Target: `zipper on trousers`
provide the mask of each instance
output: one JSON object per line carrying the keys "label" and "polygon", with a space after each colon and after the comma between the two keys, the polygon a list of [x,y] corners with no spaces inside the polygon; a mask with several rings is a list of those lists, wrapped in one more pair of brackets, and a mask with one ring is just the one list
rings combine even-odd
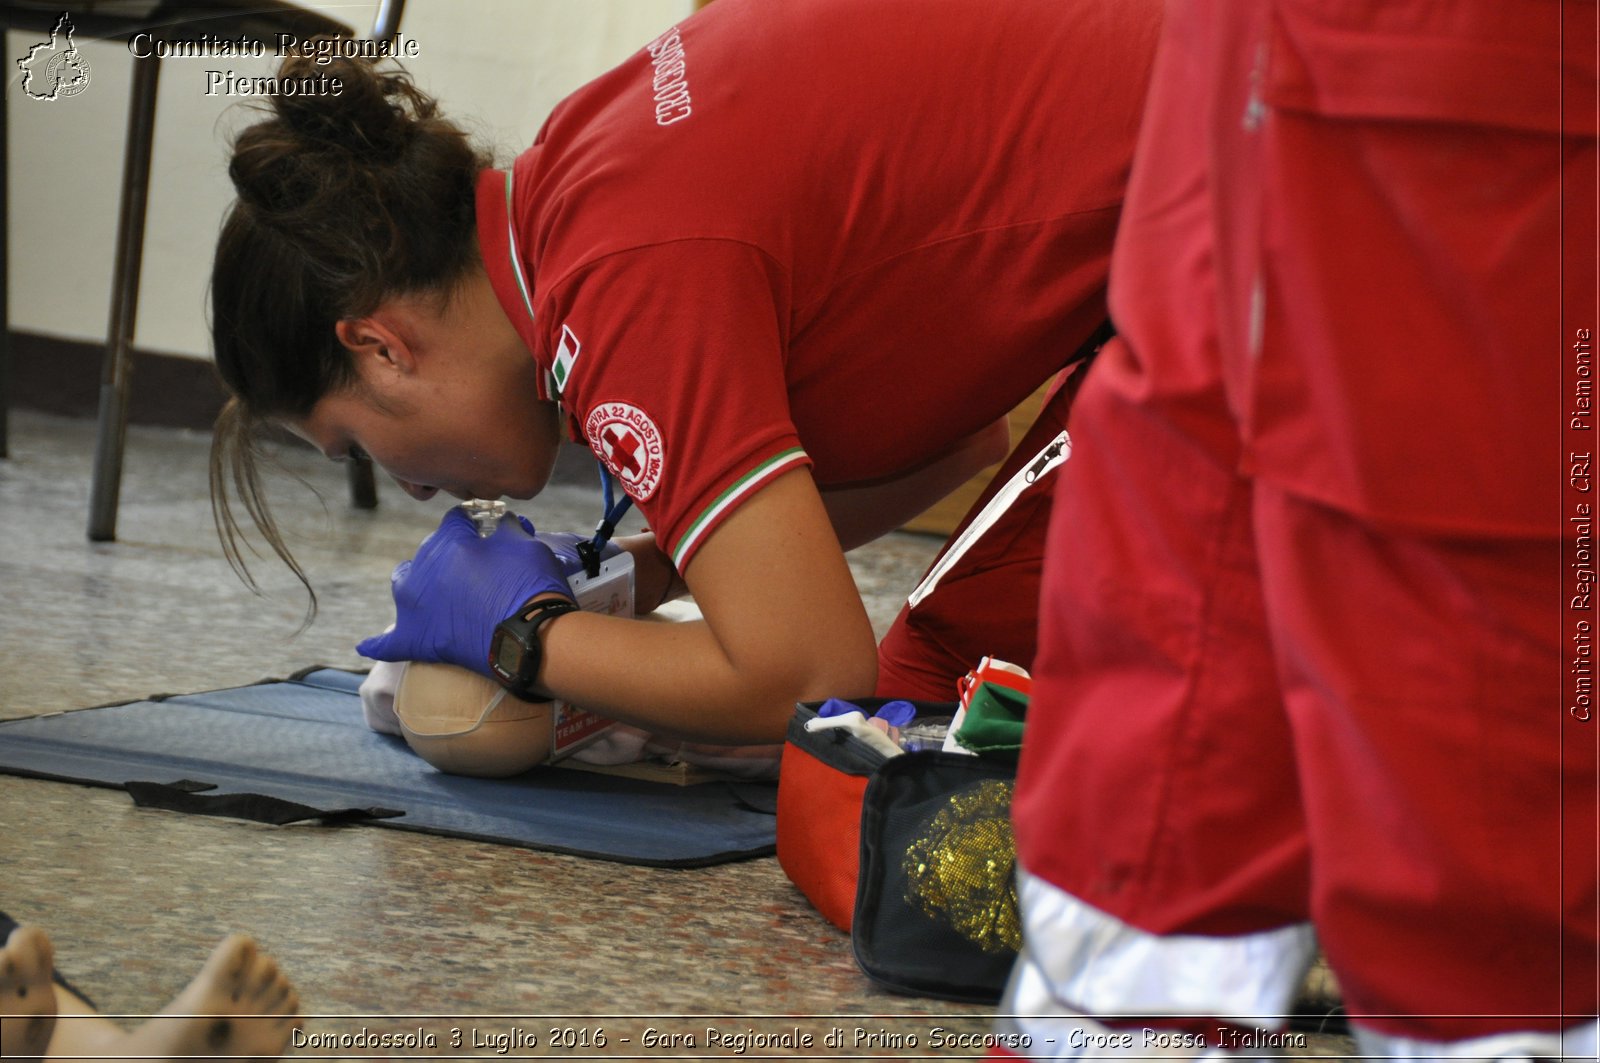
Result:
{"label": "zipper on trousers", "polygon": [[942,578],[961,558],[1000,518],[1026,489],[1068,458],[1072,449],[1069,435],[1064,430],[1048,443],[1029,464],[1018,471],[989,501],[944,553],[908,597],[908,606],[914,608],[934,590]]}

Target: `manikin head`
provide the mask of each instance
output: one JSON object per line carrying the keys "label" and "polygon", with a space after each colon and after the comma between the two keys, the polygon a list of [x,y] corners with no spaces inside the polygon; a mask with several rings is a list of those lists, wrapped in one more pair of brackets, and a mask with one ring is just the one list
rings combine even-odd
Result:
{"label": "manikin head", "polygon": [[395,690],[394,711],[407,744],[428,763],[445,773],[487,777],[500,777],[519,774],[548,761],[553,745],[553,706],[550,702],[534,704],[519,700],[494,681],[469,670],[446,664],[406,662]]}

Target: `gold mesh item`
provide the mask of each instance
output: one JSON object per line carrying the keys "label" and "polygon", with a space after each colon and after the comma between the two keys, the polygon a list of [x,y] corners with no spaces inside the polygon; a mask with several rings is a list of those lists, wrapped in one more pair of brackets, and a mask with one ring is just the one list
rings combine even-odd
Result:
{"label": "gold mesh item", "polygon": [[905,901],[931,918],[944,923],[986,952],[1016,951],[1021,946],[1020,918],[1014,882],[1015,844],[1010,823],[1011,781],[987,780],[952,795],[907,851],[901,868],[906,881]]}

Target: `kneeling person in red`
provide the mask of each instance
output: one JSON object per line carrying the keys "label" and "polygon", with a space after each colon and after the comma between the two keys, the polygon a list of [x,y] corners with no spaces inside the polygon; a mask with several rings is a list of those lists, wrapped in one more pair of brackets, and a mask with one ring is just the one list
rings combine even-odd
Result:
{"label": "kneeling person in red", "polygon": [[[525,695],[553,695],[656,733],[730,743],[779,739],[796,700],[874,693],[950,698],[957,678],[987,652],[1026,664],[1033,658],[1038,566],[1070,388],[1060,386],[990,493],[1000,500],[972,520],[883,643],[876,646],[843,552],[897,527],[1007,452],[1006,412],[1075,365],[1105,322],[1104,288],[1158,20],[1154,0],[1023,1],[996,8],[979,0],[808,0],[780,5],[718,0],[558,105],[531,146],[504,169],[491,166],[400,72],[338,59],[343,96],[275,99],[276,115],[240,134],[230,169],[240,196],[219,240],[212,292],[218,365],[234,396],[217,437],[224,463],[262,422],[286,425],[335,459],[364,451],[415,495],[531,499],[545,486],[562,437],[590,447],[648,520],[651,533],[622,542],[635,558],[640,612],[687,589],[705,621],[659,626],[554,608],[521,623],[539,656]],[[512,561],[465,535],[436,538],[396,581],[397,631],[362,646],[380,659],[444,660],[487,673],[492,631],[543,593],[560,599],[559,567],[533,542]]]}

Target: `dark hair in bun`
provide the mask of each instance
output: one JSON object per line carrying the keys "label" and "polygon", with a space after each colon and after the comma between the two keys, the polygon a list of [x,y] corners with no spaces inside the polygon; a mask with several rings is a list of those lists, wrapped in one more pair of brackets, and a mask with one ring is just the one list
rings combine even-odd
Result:
{"label": "dark hair in bun", "polygon": [[267,511],[256,470],[258,428],[269,419],[304,417],[322,396],[354,379],[350,355],[334,336],[337,321],[370,313],[387,297],[403,294],[449,295],[477,263],[473,204],[476,175],[491,162],[398,65],[359,57],[290,55],[278,71],[278,83],[316,84],[323,91],[274,94],[266,117],[236,134],[228,171],[239,197],[223,219],[211,275],[211,324],[217,369],[231,395],[214,430],[211,466],[212,509],[229,563],[253,587],[239,551],[239,530],[227,498],[230,481],[273,549],[305,583],[304,575],[288,553]]}

